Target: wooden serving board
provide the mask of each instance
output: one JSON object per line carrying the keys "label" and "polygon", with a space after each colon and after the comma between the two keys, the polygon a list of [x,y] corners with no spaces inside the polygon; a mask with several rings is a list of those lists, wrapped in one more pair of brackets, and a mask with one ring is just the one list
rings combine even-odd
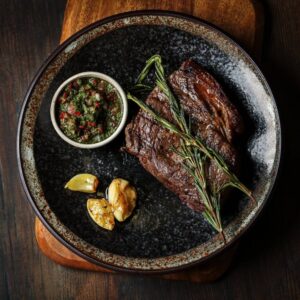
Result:
{"label": "wooden serving board", "polygon": [[[176,11],[192,15],[203,19],[217,26],[230,35],[253,55],[259,58],[259,54],[261,47],[263,28],[263,10],[261,5],[258,1],[243,0],[145,0],[68,0],[65,11],[61,39],[62,42],[79,30],[88,25],[98,20],[108,16],[123,12],[145,9],[158,9]],[[36,218],[35,223],[35,233],[38,245],[42,252],[50,259],[63,266],[94,271],[107,272],[111,271],[95,265],[81,258],[68,249],[52,236],[50,232],[44,227],[40,220]],[[188,280],[196,282],[206,282],[213,281],[220,277],[229,267],[234,256],[237,244],[219,255],[200,266],[176,273],[162,275],[158,276],[165,279],[180,280]]]}
{"label": "wooden serving board", "polygon": [[68,0],[66,6],[61,37],[62,42],[79,30],[96,21],[115,14],[129,11],[154,9],[175,11],[195,16],[207,21],[215,25],[234,38],[240,45],[253,54],[260,50],[261,46],[264,21],[263,14],[263,9],[260,2],[253,0]]}

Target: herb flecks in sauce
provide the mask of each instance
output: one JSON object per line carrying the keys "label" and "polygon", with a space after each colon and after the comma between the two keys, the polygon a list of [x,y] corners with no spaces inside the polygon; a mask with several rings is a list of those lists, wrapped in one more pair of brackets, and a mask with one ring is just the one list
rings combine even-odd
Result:
{"label": "herb flecks in sauce", "polygon": [[63,90],[58,99],[58,109],[59,127],[67,137],[77,142],[87,144],[91,144],[99,142],[111,136],[118,126],[122,116],[121,101],[118,93],[114,87],[109,83],[101,79],[89,77],[77,79],[68,84]]}

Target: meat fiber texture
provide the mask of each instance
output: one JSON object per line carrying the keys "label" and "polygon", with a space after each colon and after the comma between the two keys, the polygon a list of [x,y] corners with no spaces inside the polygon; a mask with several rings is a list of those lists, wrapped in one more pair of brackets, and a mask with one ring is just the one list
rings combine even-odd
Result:
{"label": "meat fiber texture", "polygon": [[[238,166],[238,154],[233,144],[234,138],[243,132],[243,123],[235,106],[229,101],[218,82],[206,71],[194,61],[188,60],[183,63],[179,69],[171,74],[169,78],[169,84],[180,103],[184,111],[191,119],[193,132],[202,139],[205,144],[220,154],[234,171]],[[171,147],[180,148],[180,138],[160,125],[147,113],[140,109],[138,113],[125,129],[126,143],[125,150],[138,158],[142,166],[166,187],[177,195],[181,201],[196,211],[203,211],[203,205],[193,179],[182,165],[182,159]],[[166,96],[156,86],[146,100],[146,104],[161,116],[175,124]],[[220,187],[229,180],[227,176],[213,161],[208,161],[206,169],[206,175],[210,186]]]}

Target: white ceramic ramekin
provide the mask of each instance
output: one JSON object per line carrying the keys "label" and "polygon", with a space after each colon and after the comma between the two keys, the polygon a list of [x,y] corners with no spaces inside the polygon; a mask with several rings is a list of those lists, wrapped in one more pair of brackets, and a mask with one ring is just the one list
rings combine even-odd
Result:
{"label": "white ceramic ramekin", "polygon": [[[97,72],[83,72],[72,76],[62,83],[56,91],[52,99],[50,109],[50,113],[51,121],[57,134],[65,141],[70,144],[76,147],[86,149],[91,149],[100,147],[105,145],[112,141],[122,130],[125,124],[127,118],[128,112],[128,105],[126,96],[121,86],[111,77],[105,74]],[[67,137],[62,131],[59,127],[56,116],[56,106],[57,100],[63,89],[71,82],[76,79],[85,77],[89,77],[98,78],[106,81],[112,85],[116,90],[120,97],[122,104],[122,117],[119,125],[113,133],[113,134],[104,140],[96,143],[91,144],[87,144],[79,143]]]}

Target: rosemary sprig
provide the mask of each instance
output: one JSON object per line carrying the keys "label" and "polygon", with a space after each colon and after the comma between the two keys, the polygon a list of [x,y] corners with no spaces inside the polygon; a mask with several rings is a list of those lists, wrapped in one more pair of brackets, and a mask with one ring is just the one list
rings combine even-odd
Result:
{"label": "rosemary sprig", "polygon": [[[245,185],[241,183],[237,177],[229,168],[221,156],[215,151],[204,144],[200,137],[194,137],[191,132],[190,125],[187,124],[184,112],[168,85],[164,72],[160,55],[153,55],[146,63],[144,68],[140,74],[133,90],[138,91],[145,90],[149,90],[149,86],[147,86],[142,83],[147,76],[153,64],[155,66],[156,84],[166,96],[169,102],[172,115],[175,121],[176,125],[173,124],[157,114],[141,100],[129,93],[127,94],[127,98],[135,103],[161,125],[172,132],[178,135],[181,139],[181,144],[180,149],[173,149],[183,160],[183,165],[187,171],[193,178],[196,186],[205,208],[203,215],[208,222],[219,232],[223,235],[223,231],[220,214],[220,197],[222,190],[230,186],[239,189],[251,199],[255,201],[250,191]],[[214,161],[219,168],[228,175],[228,181],[217,190],[208,186],[205,173],[205,164],[208,159]]]}

